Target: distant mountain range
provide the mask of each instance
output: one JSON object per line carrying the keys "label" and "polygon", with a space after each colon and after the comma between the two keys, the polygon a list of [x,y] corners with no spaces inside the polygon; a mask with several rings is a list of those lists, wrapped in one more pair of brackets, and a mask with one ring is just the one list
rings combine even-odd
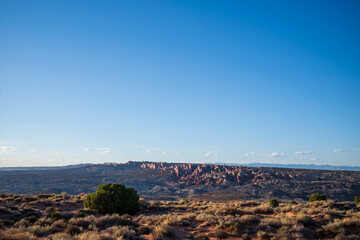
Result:
{"label": "distant mountain range", "polygon": [[[263,167],[280,168],[303,169],[326,170],[335,170],[356,171],[360,171],[360,166],[349,166],[341,165],[343,166],[326,165],[304,164],[283,164],[261,163],[250,163],[246,164],[232,163],[217,162],[214,162],[205,164],[213,164],[231,166],[236,166],[259,167]],[[84,166],[93,165],[95,164],[86,163],[86,164],[71,165],[63,166],[49,166],[27,167],[0,167],[0,170],[41,170],[62,169],[75,168]]]}
{"label": "distant mountain range", "polygon": [[93,165],[91,164],[79,164],[77,165],[56,166],[43,166],[25,167],[0,167],[0,170],[35,170],[48,170],[63,169],[76,168],[89,165]]}
{"label": "distant mountain range", "polygon": [[281,164],[261,163],[252,163],[246,164],[228,163],[216,162],[214,163],[208,163],[211,164],[215,164],[231,166],[238,166],[259,167],[264,167],[279,168],[283,168],[304,169],[308,169],[327,170],[337,170],[356,171],[360,171],[360,166],[343,166],[325,165],[305,164]]}

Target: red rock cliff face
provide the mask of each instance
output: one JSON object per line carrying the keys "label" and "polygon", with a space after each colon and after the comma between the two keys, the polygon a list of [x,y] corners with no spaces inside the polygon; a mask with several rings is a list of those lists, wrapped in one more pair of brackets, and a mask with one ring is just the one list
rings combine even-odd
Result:
{"label": "red rock cliff face", "polygon": [[288,179],[291,177],[284,173],[280,175],[277,173],[272,176],[267,173],[257,169],[247,167],[237,166],[216,165],[202,164],[180,164],[157,162],[128,162],[129,165],[137,166],[143,168],[153,169],[160,170],[162,174],[169,175],[173,177],[179,182],[190,184],[227,184],[232,182],[242,184],[257,182],[274,177],[284,179]]}

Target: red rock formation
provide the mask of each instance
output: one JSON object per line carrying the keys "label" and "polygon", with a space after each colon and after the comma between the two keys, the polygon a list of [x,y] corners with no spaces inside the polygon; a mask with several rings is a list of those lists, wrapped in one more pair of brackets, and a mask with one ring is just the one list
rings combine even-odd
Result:
{"label": "red rock formation", "polygon": [[[232,182],[243,184],[253,182],[263,181],[268,177],[267,174],[257,171],[257,173],[254,173],[252,168],[240,166],[213,165],[203,164],[179,164],[159,162],[129,162],[128,164],[137,166],[143,168],[154,169],[159,170],[161,174],[173,176],[178,182],[182,182],[188,184],[208,184],[206,185],[217,184],[225,185]],[[287,174],[280,174],[276,173],[277,178],[285,179],[290,178]]]}

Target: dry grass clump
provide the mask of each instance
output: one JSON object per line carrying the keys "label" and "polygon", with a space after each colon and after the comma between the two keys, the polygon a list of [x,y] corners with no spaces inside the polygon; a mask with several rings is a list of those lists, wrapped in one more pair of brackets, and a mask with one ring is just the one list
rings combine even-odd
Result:
{"label": "dry grass clump", "polygon": [[41,218],[40,218],[33,224],[38,225],[44,226],[48,225],[51,225],[53,222],[53,220],[49,218],[45,217]]}
{"label": "dry grass clump", "polygon": [[268,204],[261,204],[261,205],[252,209],[252,213],[259,214],[270,214],[274,213],[274,211],[272,207]]}
{"label": "dry grass clump", "polygon": [[156,227],[153,232],[153,237],[154,235],[155,239],[161,239],[167,237],[172,237],[174,233],[173,230],[170,225],[166,224],[163,224]]}
{"label": "dry grass clump", "polygon": [[224,231],[222,230],[218,230],[214,233],[214,237],[218,239],[223,239],[228,238],[228,234]]}
{"label": "dry grass clump", "polygon": [[51,227],[52,226],[46,226],[34,225],[32,226],[27,228],[27,231],[31,233],[36,237],[42,237],[46,236],[50,233]]}
{"label": "dry grass clump", "polygon": [[322,226],[322,227],[326,232],[335,233],[340,233],[344,231],[343,226],[343,224],[341,220],[337,219],[334,220],[334,221]]}
{"label": "dry grass clump", "polygon": [[14,224],[14,226],[15,228],[24,229],[30,226],[31,225],[29,220],[25,218],[22,219]]}
{"label": "dry grass clump", "polygon": [[359,235],[355,234],[345,235],[344,233],[340,233],[336,235],[334,239],[337,240],[358,240],[360,239]]}
{"label": "dry grass clump", "polygon": [[207,223],[209,225],[217,224],[218,223],[217,219],[214,215],[205,213],[201,212],[203,213],[200,213],[200,214],[196,216],[195,220],[201,222]]}
{"label": "dry grass clump", "polygon": [[277,238],[275,239],[292,239],[296,240],[301,239],[313,239],[313,238],[310,234],[304,227],[304,225],[300,224],[296,224],[291,226],[289,225],[285,225],[279,228],[276,234]]}
{"label": "dry grass clump", "polygon": [[312,224],[313,222],[312,218],[305,214],[299,214],[295,216],[297,217],[296,218],[298,222],[306,226],[308,226]]}
{"label": "dry grass clump", "polygon": [[140,235],[146,235],[151,233],[151,229],[149,227],[145,226],[138,226],[140,227],[136,228],[136,233]]}
{"label": "dry grass clump", "polygon": [[347,217],[343,219],[342,218],[342,222],[343,226],[348,227],[356,227],[360,228],[360,217],[354,216],[352,217]]}
{"label": "dry grass clump", "polygon": [[22,231],[22,230],[15,228],[11,228],[4,230],[0,231],[0,239],[5,240],[29,240],[36,239],[30,233]]}
{"label": "dry grass clump", "polygon": [[72,240],[73,238],[69,234],[61,232],[62,233],[58,233],[54,234],[54,237],[53,235],[52,240]]}
{"label": "dry grass clump", "polygon": [[307,214],[310,215],[316,215],[320,213],[322,213],[322,211],[324,210],[311,208],[307,210]]}
{"label": "dry grass clump", "polygon": [[279,204],[281,205],[275,209],[275,212],[278,213],[284,213],[289,212],[293,210],[292,205]]}
{"label": "dry grass clump", "polygon": [[0,214],[11,214],[14,212],[10,209],[9,209],[6,207],[1,206],[0,209]]}
{"label": "dry grass clump", "polygon": [[218,229],[222,229],[226,231],[228,233],[232,235],[238,236],[243,228],[242,224],[240,223],[238,218],[236,217],[231,216],[227,216],[223,218],[222,221],[218,221],[221,222],[216,226]]}
{"label": "dry grass clump", "polygon": [[267,231],[259,230],[257,233],[257,237],[261,239],[268,239],[269,237],[269,233]]}
{"label": "dry grass clump", "polygon": [[90,224],[93,221],[82,218],[73,218],[69,220],[69,224],[80,227],[87,228],[88,228]]}
{"label": "dry grass clump", "polygon": [[129,226],[121,226],[114,232],[113,237],[114,237],[118,239],[120,238],[121,239],[133,240],[140,239],[137,235],[135,231],[134,230],[129,228]]}
{"label": "dry grass clump", "polygon": [[345,213],[346,215],[346,211],[339,210],[335,209],[330,209],[325,212],[333,217],[340,217],[344,216]]}
{"label": "dry grass clump", "polygon": [[108,215],[100,217],[101,218],[96,219],[96,226],[99,228],[105,229],[105,228],[113,226],[119,226],[117,225],[124,226],[136,226],[137,224],[131,220],[133,218],[129,215],[125,215],[113,214],[112,215]]}
{"label": "dry grass clump", "polygon": [[137,234],[131,227],[127,226],[120,226],[118,227],[111,227],[106,229],[101,232],[101,235],[103,239],[106,237],[106,239],[122,239],[135,240],[140,239],[137,235]]}
{"label": "dry grass clump", "polygon": [[207,235],[201,234],[196,236],[195,235],[194,240],[209,240],[209,237]]}
{"label": "dry grass clump", "polygon": [[142,215],[141,214],[139,222],[142,224],[150,225],[154,225],[156,226],[162,224],[163,222],[167,222],[169,221],[169,217],[171,217],[171,215],[169,214],[163,214],[159,215],[152,215],[148,216]]}
{"label": "dry grass clump", "polygon": [[276,228],[280,228],[283,225],[282,222],[275,218],[264,218],[264,220],[263,218],[259,224],[259,227],[264,226],[268,226]]}
{"label": "dry grass clump", "polygon": [[258,224],[260,222],[260,218],[256,215],[250,215],[249,214],[241,216],[239,220],[242,224],[247,225],[254,224]]}
{"label": "dry grass clump", "polygon": [[195,217],[196,216],[191,217],[184,215],[175,215],[174,218],[170,218],[170,223],[180,226],[190,226],[191,224],[191,219],[192,221]]}
{"label": "dry grass clump", "polygon": [[66,220],[61,219],[59,220],[58,220],[52,223],[51,227],[51,231],[54,232],[62,232],[67,226],[67,222],[64,221]]}
{"label": "dry grass clump", "polygon": [[325,201],[313,201],[315,202],[310,202],[306,203],[306,207],[309,208],[315,208],[317,209],[322,208],[326,208],[331,206],[332,204],[331,202]]}
{"label": "dry grass clump", "polygon": [[233,206],[229,207],[230,206],[223,206],[219,208],[215,211],[215,215],[225,216],[226,215],[234,215],[232,216],[238,215],[242,213],[240,210]]}
{"label": "dry grass clump", "polygon": [[90,231],[92,232],[86,232],[78,235],[75,239],[78,240],[116,240],[116,238],[115,238],[103,233],[94,232]]}
{"label": "dry grass clump", "polygon": [[65,228],[64,232],[70,234],[72,236],[77,235],[81,233],[81,229],[78,227],[73,225],[69,225]]}

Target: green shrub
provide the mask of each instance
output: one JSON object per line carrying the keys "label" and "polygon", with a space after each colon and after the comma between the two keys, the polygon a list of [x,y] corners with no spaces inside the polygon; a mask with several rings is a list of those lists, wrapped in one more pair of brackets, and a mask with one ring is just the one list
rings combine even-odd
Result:
{"label": "green shrub", "polygon": [[67,193],[66,192],[62,192],[61,195],[61,196],[64,200],[67,196]]}
{"label": "green shrub", "polygon": [[99,213],[104,214],[112,213],[125,214],[136,214],[139,210],[139,197],[136,190],[131,187],[126,187],[122,184],[114,184],[109,183],[105,184],[99,185],[98,190],[94,193],[89,194],[84,201],[84,208],[94,209],[98,210]]}
{"label": "green shrub", "polygon": [[275,207],[279,206],[279,202],[277,198],[274,197],[270,199],[269,204],[274,207]]}
{"label": "green shrub", "polygon": [[327,199],[325,194],[318,193],[314,193],[310,196],[309,200],[310,202],[321,201],[326,201]]}
{"label": "green shrub", "polygon": [[58,212],[54,211],[53,211],[50,216],[51,219],[54,220],[59,219],[60,218],[60,214]]}
{"label": "green shrub", "polygon": [[292,205],[294,205],[299,204],[294,200],[293,200],[289,203]]}
{"label": "green shrub", "polygon": [[78,218],[82,218],[86,216],[85,215],[81,210],[78,214]]}
{"label": "green shrub", "polygon": [[355,196],[354,201],[356,203],[360,203],[360,196]]}

